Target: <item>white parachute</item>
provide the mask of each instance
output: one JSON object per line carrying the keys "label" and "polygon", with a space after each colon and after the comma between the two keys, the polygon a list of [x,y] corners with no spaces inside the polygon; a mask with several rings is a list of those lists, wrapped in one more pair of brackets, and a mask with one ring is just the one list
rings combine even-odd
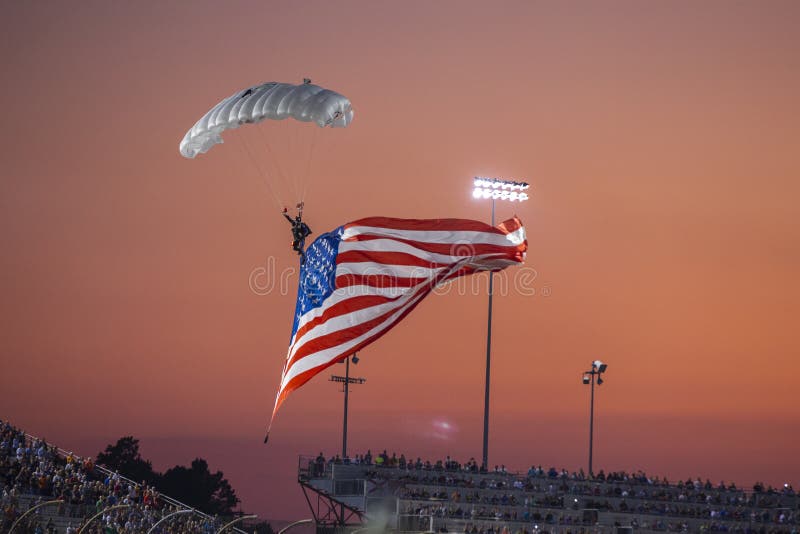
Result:
{"label": "white parachute", "polygon": [[340,94],[313,84],[309,82],[300,85],[272,82],[261,84],[236,93],[220,102],[202,117],[186,134],[180,144],[180,152],[184,157],[193,158],[200,153],[205,153],[216,144],[223,142],[221,136],[223,131],[236,128],[245,123],[259,123],[265,120],[280,120],[291,118],[305,122],[314,122],[320,127],[345,127],[352,121],[354,113],[350,101]]}
{"label": "white parachute", "polygon": [[[245,124],[258,124],[267,121],[283,121],[297,124],[280,127],[275,123],[262,125],[258,140],[248,142],[247,137],[243,137],[242,144],[267,187],[279,203],[284,201],[276,191],[276,180],[288,182],[294,186],[298,202],[302,202],[305,194],[307,176],[316,138],[312,125],[298,123],[313,123],[320,127],[342,128],[348,126],[353,120],[354,112],[350,100],[334,91],[316,85],[306,78],[302,84],[268,82],[239,91],[224,99],[209,110],[186,134],[180,144],[180,155],[190,159],[207,152],[217,144],[223,143],[222,134],[228,130],[234,130]],[[260,158],[258,147],[251,149],[250,144],[263,145],[268,154]]]}

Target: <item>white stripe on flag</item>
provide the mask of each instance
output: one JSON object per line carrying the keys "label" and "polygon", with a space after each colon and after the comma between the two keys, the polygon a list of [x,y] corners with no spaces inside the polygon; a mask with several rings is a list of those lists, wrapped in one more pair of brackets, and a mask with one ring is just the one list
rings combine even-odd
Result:
{"label": "white stripe on flag", "polygon": [[[373,239],[364,241],[350,241],[341,243],[339,249],[339,253],[350,251],[381,252],[394,252],[405,253],[430,262],[447,264],[464,258],[464,254],[457,256],[431,252],[418,248],[409,244],[392,239]],[[453,250],[462,248],[466,248],[469,244],[456,244],[451,245]]]}
{"label": "white stripe on flag", "polygon": [[345,229],[342,236],[342,240],[348,240],[360,235],[377,235],[384,238],[392,238],[436,244],[470,243],[475,244],[489,244],[499,246],[506,246],[515,245],[508,239],[506,234],[493,233],[480,231],[456,231],[434,230],[426,231],[393,229],[389,228],[362,226],[353,226]]}
{"label": "white stripe on flag", "polygon": [[[446,267],[435,269],[415,268],[420,270],[418,283],[409,287],[388,287],[354,286],[337,289],[325,300],[322,306],[312,309],[299,319],[297,331],[314,319],[321,316],[331,307],[353,297],[366,295],[383,296],[393,298],[402,295],[416,292],[421,284],[428,283],[435,277],[430,275],[424,276],[422,272],[434,273],[442,280],[446,277],[441,275],[444,269],[451,273],[463,267],[469,267],[482,270],[495,269],[517,264],[513,261],[504,259],[494,259],[499,254],[485,254],[480,256],[465,258]],[[298,339],[295,334],[291,341],[287,356],[287,361],[294,355],[299,348],[298,343],[304,343],[316,338],[321,334],[316,334],[309,338],[312,332],[323,330],[327,333],[340,330],[349,327],[356,326],[356,324],[347,324],[335,330],[330,329],[339,326],[341,322],[330,322],[336,318],[332,318],[315,326],[306,332]],[[376,307],[372,306],[358,311],[363,311],[365,315],[370,315],[374,318],[387,310],[380,308],[381,312],[376,311]],[[343,269],[344,273],[339,272],[340,266],[338,266],[336,275],[349,274],[348,269]],[[357,274],[380,274],[374,272],[356,273]],[[391,269],[397,266],[386,265]],[[386,306],[386,302],[377,306]],[[342,264],[350,266],[359,264]],[[351,287],[357,289],[350,291]]]}
{"label": "white stripe on flag", "polygon": [[[396,307],[398,302],[402,303],[413,295],[419,289],[416,285],[414,288],[402,288],[408,292],[397,298],[397,300],[375,305],[331,318],[326,321],[315,326],[297,339],[294,346],[289,350],[288,359],[290,359],[307,343],[321,336],[343,331],[356,326],[373,319],[387,312]],[[345,298],[340,301],[348,300]]]}
{"label": "white stripe on flag", "polygon": [[338,264],[336,270],[336,276],[348,274],[371,276],[379,275],[390,276],[396,278],[418,278],[429,277],[438,273],[446,267],[431,268],[409,265],[396,265],[364,261],[366,262],[348,262]]}
{"label": "white stripe on flag", "polygon": [[[423,291],[415,298],[410,299],[408,295],[392,303],[399,307],[397,311],[381,323],[367,332],[353,339],[335,346],[322,350],[304,357],[298,360],[286,371],[281,383],[280,390],[283,390],[288,383],[295,377],[304,372],[328,363],[351,348],[363,341],[389,327],[395,322],[403,311],[424,297],[428,293]],[[460,265],[455,268],[451,271],[457,271]]]}
{"label": "white stripe on flag", "polygon": [[[420,284],[416,284],[410,288],[400,287],[376,287],[364,285],[356,285],[344,287],[336,290],[325,300],[321,306],[312,309],[302,316],[298,322],[297,331],[316,318],[320,317],[331,307],[349,298],[364,296],[385,296],[390,298],[402,295],[406,290],[415,288]],[[296,331],[290,343],[290,350],[295,341],[294,336],[296,336]],[[424,283],[426,280],[422,280],[418,283]]]}

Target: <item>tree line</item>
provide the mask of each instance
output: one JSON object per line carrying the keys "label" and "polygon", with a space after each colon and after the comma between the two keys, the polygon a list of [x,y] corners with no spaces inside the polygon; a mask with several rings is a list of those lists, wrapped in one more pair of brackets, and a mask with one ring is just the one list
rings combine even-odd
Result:
{"label": "tree line", "polygon": [[[98,453],[96,462],[136,482],[142,482],[157,489],[162,494],[167,495],[191,507],[210,515],[231,516],[239,512],[233,510],[240,501],[234,490],[221,471],[211,473],[207,461],[201,458],[195,458],[188,467],[177,465],[161,473],[154,470],[150,461],[143,458],[139,451],[139,440],[130,435],[119,439],[116,444],[106,446],[105,451]],[[250,527],[257,534],[275,534],[268,521],[261,521]]]}
{"label": "tree line", "polygon": [[221,471],[211,472],[206,460],[196,457],[188,467],[177,465],[161,473],[154,470],[151,461],[144,459],[139,452],[139,440],[130,435],[121,438],[113,445],[109,444],[104,451],[97,454],[97,463],[105,466],[136,482],[142,482],[157,489],[161,493],[169,496],[209,515],[233,515],[235,506],[241,501]]}

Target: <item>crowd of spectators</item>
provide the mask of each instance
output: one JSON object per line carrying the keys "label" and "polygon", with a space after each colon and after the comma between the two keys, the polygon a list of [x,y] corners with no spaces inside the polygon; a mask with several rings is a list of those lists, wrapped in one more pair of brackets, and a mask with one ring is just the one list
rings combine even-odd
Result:
{"label": "crowd of spectators", "polygon": [[[487,528],[498,530],[497,523],[569,525],[584,521],[578,512],[585,509],[596,510],[604,515],[615,514],[629,517],[627,525],[661,531],[686,531],[688,525],[701,526],[706,532],[797,532],[800,522],[799,497],[790,484],[778,489],[757,482],[750,491],[722,482],[715,484],[698,478],[672,483],[665,478],[649,476],[641,471],[634,473],[600,471],[591,478],[583,472],[533,466],[524,473],[511,473],[502,464],[486,471],[480,468],[474,458],[463,464],[449,457],[438,461],[408,460],[404,454],[388,454],[385,450],[374,457],[370,450],[351,459],[335,456],[327,459],[321,454],[312,461],[313,472],[321,475],[336,465],[355,465],[366,467],[366,477],[375,481],[390,480],[395,482],[395,493],[403,503],[403,515],[458,519],[463,527],[485,532]],[[495,521],[482,529],[479,521]]]}
{"label": "crowd of spectators", "polygon": [[[28,437],[22,430],[0,420],[0,507],[3,515],[0,521],[0,532],[7,532],[17,519],[33,506],[55,500],[63,501],[52,505],[56,512],[51,514],[50,506],[41,507],[30,514],[15,528],[15,532],[27,532],[37,534],[47,534],[58,531],[52,516],[67,518],[66,534],[76,533],[90,517],[100,514],[83,532],[128,534],[146,532],[163,517],[180,509],[164,501],[154,488],[126,480],[118,474],[97,468],[91,458],[81,458],[71,453],[61,454],[57,448],[40,439]],[[158,527],[159,534],[200,533],[216,532],[218,520],[200,515],[186,513],[176,516]]]}

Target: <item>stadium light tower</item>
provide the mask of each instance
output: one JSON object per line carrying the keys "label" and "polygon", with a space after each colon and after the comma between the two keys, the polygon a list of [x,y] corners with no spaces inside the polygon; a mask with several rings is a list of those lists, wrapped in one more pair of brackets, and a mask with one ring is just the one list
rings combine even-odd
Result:
{"label": "stadium light tower", "polygon": [[355,365],[360,361],[356,354],[351,355],[353,356],[345,359],[346,372],[344,377],[335,375],[330,376],[329,381],[343,384],[344,402],[343,433],[342,456],[342,460],[347,457],[347,437],[349,388],[350,384],[364,384],[367,380],[364,378],[351,378],[349,373],[350,361]]}
{"label": "stadium light tower", "polygon": [[[491,225],[495,226],[495,200],[501,200],[515,202],[528,200],[528,195],[524,191],[529,188],[529,184],[525,182],[510,181],[483,177],[474,177],[473,199],[491,199],[492,203],[491,214]],[[483,444],[482,468],[488,471],[488,445],[489,411],[490,377],[491,353],[492,311],[493,289],[493,272],[489,271],[489,288],[486,360]]]}
{"label": "stadium light tower", "polygon": [[[593,425],[594,403],[594,387],[596,382],[598,386],[603,384],[602,374],[607,370],[607,364],[595,359],[590,370],[585,372],[584,373],[582,378],[583,384],[587,385],[591,384],[590,419],[589,454],[589,462],[588,467],[589,473],[589,477],[593,478],[592,462],[593,458]],[[597,377],[595,381],[595,376]]]}

